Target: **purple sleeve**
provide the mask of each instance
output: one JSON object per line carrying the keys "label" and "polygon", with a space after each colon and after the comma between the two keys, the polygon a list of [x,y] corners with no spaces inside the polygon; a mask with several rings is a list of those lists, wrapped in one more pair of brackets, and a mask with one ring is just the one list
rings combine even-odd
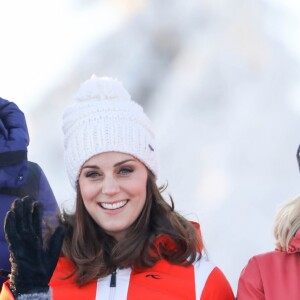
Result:
{"label": "purple sleeve", "polygon": [[20,110],[16,104],[0,97],[0,187],[17,187],[25,183],[23,180],[27,174],[27,147],[29,143],[29,137],[24,113]]}
{"label": "purple sleeve", "polygon": [[47,179],[42,169],[40,168],[41,173],[40,176],[39,192],[38,196],[38,200],[42,203],[43,207],[43,211],[44,217],[48,217],[56,215],[58,211],[58,205],[53,192]]}

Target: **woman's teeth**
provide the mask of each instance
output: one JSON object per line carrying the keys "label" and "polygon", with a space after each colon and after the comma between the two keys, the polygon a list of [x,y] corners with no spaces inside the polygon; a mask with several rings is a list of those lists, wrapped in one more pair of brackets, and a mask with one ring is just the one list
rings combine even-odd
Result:
{"label": "woman's teeth", "polygon": [[100,203],[100,206],[105,209],[109,209],[112,210],[120,208],[126,205],[128,201],[129,200],[123,200],[123,201],[112,203]]}

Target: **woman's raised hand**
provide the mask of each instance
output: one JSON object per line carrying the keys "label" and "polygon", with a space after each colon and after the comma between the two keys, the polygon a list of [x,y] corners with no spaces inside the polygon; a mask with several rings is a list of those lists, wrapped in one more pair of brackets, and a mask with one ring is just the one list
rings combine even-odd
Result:
{"label": "woman's raised hand", "polygon": [[64,229],[60,226],[56,228],[47,245],[43,248],[42,227],[42,208],[40,202],[35,202],[32,197],[27,196],[21,199],[18,199],[13,202],[11,209],[6,216],[4,225],[6,236],[9,246],[11,266],[10,287],[15,296],[23,294],[42,293],[47,293],[49,288],[48,284],[55,268],[59,257],[64,236]]}

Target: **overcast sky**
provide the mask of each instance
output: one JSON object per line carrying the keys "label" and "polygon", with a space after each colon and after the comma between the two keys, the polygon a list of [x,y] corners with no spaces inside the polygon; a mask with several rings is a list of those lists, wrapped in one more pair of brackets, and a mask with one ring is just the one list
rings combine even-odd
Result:
{"label": "overcast sky", "polygon": [[9,100],[22,104],[22,109],[26,112],[34,105],[43,91],[50,87],[55,82],[66,75],[68,69],[84,49],[97,37],[107,34],[125,18],[121,10],[114,6],[105,5],[105,1],[90,1],[86,6],[80,5],[79,1],[62,1],[58,0],[44,1],[35,0],[21,1],[0,1],[0,96]]}
{"label": "overcast sky", "polygon": [[[21,104],[25,114],[38,101],[41,93],[67,74],[68,68],[76,59],[87,45],[92,43],[95,37],[107,34],[116,27],[120,25],[130,10],[143,0],[125,1],[123,5],[118,1],[88,1],[84,2],[77,0],[53,0],[49,1],[29,0],[25,1],[17,0],[8,1],[0,0],[0,96]],[[283,37],[290,46],[291,51],[299,58],[300,48],[299,32],[300,6],[299,0],[262,0],[262,2],[273,2],[275,7],[279,7],[283,18],[288,14],[290,23],[282,22],[272,23],[270,30],[276,35]]]}

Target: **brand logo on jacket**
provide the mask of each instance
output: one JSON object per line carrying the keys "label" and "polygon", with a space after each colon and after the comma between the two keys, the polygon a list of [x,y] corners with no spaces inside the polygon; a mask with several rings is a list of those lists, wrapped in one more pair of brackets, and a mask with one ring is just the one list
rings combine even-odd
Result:
{"label": "brand logo on jacket", "polygon": [[161,279],[161,276],[156,274],[148,274],[144,277],[150,277],[154,279]]}

